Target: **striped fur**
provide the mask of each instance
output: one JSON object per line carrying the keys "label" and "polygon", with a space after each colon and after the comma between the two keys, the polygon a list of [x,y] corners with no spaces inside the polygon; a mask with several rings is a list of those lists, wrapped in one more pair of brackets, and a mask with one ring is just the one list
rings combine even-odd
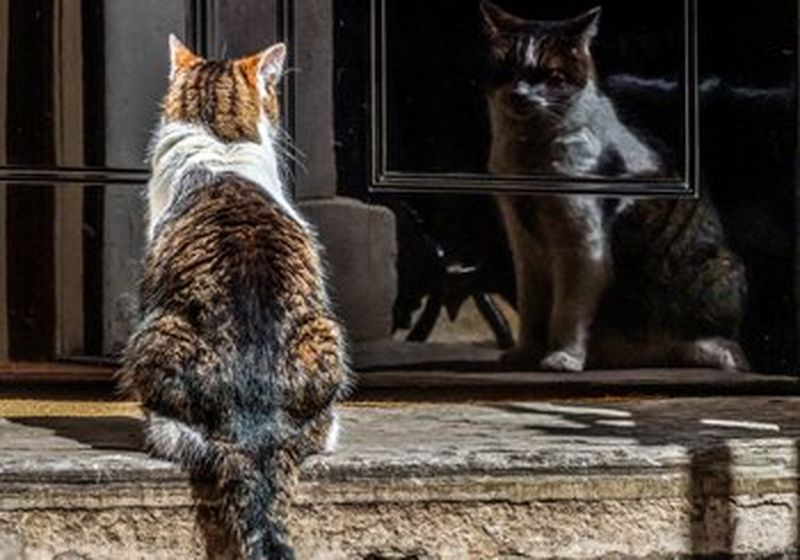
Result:
{"label": "striped fur", "polygon": [[318,244],[314,234],[284,193],[277,150],[277,83],[285,50],[281,44],[253,57],[235,61],[203,61],[172,38],[172,72],[162,123],[155,135],[152,150],[153,175],[149,187],[149,241],[141,287],[142,322],[130,339],[119,381],[125,391],[140,398],[147,412],[146,437],[153,454],[178,462],[195,475],[211,478],[223,495],[222,511],[240,559],[285,559],[294,557],[283,522],[299,465],[306,456],[329,448],[338,431],[333,406],[346,390],[348,379],[342,332],[330,308]]}

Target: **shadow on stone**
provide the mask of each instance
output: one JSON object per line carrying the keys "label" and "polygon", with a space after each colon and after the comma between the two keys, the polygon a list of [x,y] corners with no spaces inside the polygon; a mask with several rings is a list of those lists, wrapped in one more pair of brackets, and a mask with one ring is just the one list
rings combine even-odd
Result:
{"label": "shadow on stone", "polygon": [[[16,417],[8,420],[25,426],[49,430],[55,435],[89,446],[97,450],[126,451],[137,451],[146,452],[141,419],[126,417]],[[193,500],[196,505],[195,510],[196,523],[204,541],[207,558],[223,560],[233,557],[232,548],[219,512],[219,496],[211,483],[202,477],[192,475],[190,479]]]}
{"label": "shadow on stone", "polygon": [[21,417],[9,418],[10,422],[32,427],[50,430],[57,436],[67,438],[92,447],[99,450],[126,450],[130,451],[143,450],[144,442],[141,419],[119,416],[121,417]]}
{"label": "shadow on stone", "polygon": [[725,558],[733,554],[735,523],[732,505],[733,495],[731,467],[732,459],[729,447],[724,446],[691,451],[689,468],[691,501],[691,523],[690,532],[692,557],[714,557]]}
{"label": "shadow on stone", "polygon": [[[691,508],[688,546],[692,558],[730,558],[733,554],[736,524],[733,506],[732,456],[727,440],[698,437],[699,418],[688,418],[679,423],[657,424],[648,414],[615,417],[602,408],[564,405],[553,406],[548,403],[504,403],[491,406],[506,413],[550,415],[556,420],[547,425],[546,421],[538,420],[525,427],[550,435],[600,440],[611,438],[623,441],[631,439],[644,446],[662,446],[668,443],[679,444],[686,447],[688,455],[687,471],[689,478],[688,497]],[[564,420],[576,427],[564,427]],[[635,437],[632,429],[636,425]]]}

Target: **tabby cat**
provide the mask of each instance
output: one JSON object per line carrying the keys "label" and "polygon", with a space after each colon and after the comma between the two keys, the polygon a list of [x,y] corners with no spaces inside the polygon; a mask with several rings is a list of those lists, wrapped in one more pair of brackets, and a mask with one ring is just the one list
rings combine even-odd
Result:
{"label": "tabby cat", "polygon": [[[500,197],[499,204],[514,260],[520,328],[518,344],[504,357],[509,361],[549,370],[580,371],[586,367],[675,366],[706,366],[733,370],[747,368],[746,358],[735,341],[746,295],[745,270],[737,257],[727,248],[719,219],[708,200],[621,200],[582,196]],[[548,21],[522,19],[485,0],[481,5],[491,70],[487,92],[492,138],[488,166],[491,173],[511,175],[546,174],[574,177],[664,175],[667,170],[659,155],[621,121],[612,101],[600,91],[591,46],[599,27],[600,7],[568,20]]]}
{"label": "tabby cat", "polygon": [[336,418],[332,406],[342,395],[348,380],[342,334],[328,302],[319,248],[313,232],[285,195],[280,169],[278,86],[287,50],[280,43],[254,56],[231,61],[204,60],[170,36],[171,74],[161,122],[152,142],[152,177],[148,186],[149,239],[141,288],[142,320],[129,342],[120,379],[122,387],[141,399],[146,412],[146,440],[155,455],[177,461],[192,473],[213,479],[223,496],[222,511],[240,558],[293,559],[283,519],[299,464],[307,455],[331,448],[336,437]]}

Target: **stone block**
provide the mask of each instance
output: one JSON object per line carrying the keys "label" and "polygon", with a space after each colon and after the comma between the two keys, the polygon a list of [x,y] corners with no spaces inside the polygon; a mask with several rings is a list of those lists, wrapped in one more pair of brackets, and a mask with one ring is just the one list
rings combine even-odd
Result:
{"label": "stone block", "polygon": [[[495,401],[472,404],[398,403],[341,406],[342,438],[337,452],[310,458],[304,465],[287,524],[301,560],[474,560],[627,558],[634,559],[715,558],[797,558],[800,430],[799,397],[771,397],[649,399],[542,402]],[[232,558],[219,523],[219,498],[198,480],[194,484],[172,464],[150,458],[139,449],[140,419],[136,417],[27,417],[0,419],[0,559],[51,560],[149,559],[167,560]]]}
{"label": "stone block", "polygon": [[4,532],[0,532],[0,560],[16,560],[23,557],[24,553],[24,548],[20,538],[16,535]]}
{"label": "stone block", "polygon": [[315,227],[324,250],[324,258],[328,264],[331,296],[338,314],[344,322],[350,342],[362,342],[386,338],[392,334],[392,310],[397,292],[397,275],[396,268],[397,246],[394,214],[384,207],[368,205],[354,199],[337,197],[332,199],[322,199],[303,201],[300,205],[301,211]]}

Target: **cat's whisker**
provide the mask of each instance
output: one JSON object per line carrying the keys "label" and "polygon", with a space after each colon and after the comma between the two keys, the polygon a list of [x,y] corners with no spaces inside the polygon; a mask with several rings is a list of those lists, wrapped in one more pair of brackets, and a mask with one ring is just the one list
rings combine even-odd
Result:
{"label": "cat's whisker", "polygon": [[292,180],[293,181],[296,177],[294,172],[295,166],[292,166],[286,159],[279,164],[279,171],[281,175],[284,179]]}
{"label": "cat's whisker", "polygon": [[283,76],[290,75],[288,74],[292,74],[303,73],[301,72],[303,71],[296,67],[286,67],[283,72]]}
{"label": "cat's whisker", "polygon": [[286,146],[276,142],[274,146],[276,150],[283,158],[284,162],[289,161],[293,163],[298,167],[305,172],[307,172],[307,169],[301,158],[305,157],[303,154],[292,153],[291,149]]}
{"label": "cat's whisker", "polygon": [[302,160],[306,159],[306,154],[295,146],[292,141],[291,137],[286,130],[279,126],[273,127],[273,145],[275,149],[282,157],[283,162],[282,165],[286,165],[289,170],[291,167],[285,160],[291,162],[305,173],[309,171]]}
{"label": "cat's whisker", "polygon": [[284,145],[288,145],[293,151],[297,153],[303,157],[307,157],[305,153],[294,145],[293,140],[290,134],[284,128],[277,124],[274,128],[277,136]]}

